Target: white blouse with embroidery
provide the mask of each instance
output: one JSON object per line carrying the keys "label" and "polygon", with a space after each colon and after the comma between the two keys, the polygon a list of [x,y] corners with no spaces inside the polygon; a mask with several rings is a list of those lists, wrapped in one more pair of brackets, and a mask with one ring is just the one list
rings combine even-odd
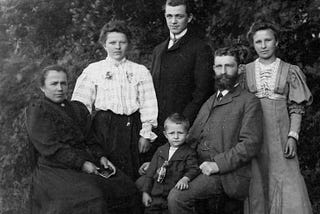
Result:
{"label": "white blouse with embroidery", "polygon": [[259,62],[259,58],[255,60],[255,70],[257,90],[256,96],[260,98],[265,97],[272,99],[286,99],[286,97],[275,93],[274,91],[275,89],[276,78],[280,63],[280,59],[278,57],[273,63],[266,65],[265,65]]}
{"label": "white blouse with embroidery", "polygon": [[130,115],[139,109],[142,128],[140,131],[140,135],[147,139],[154,140],[157,136],[152,131],[152,127],[157,127],[157,122],[158,108],[156,96],[152,80],[151,74],[145,66],[138,64],[126,59],[119,62],[108,57],[106,59],[90,64],[78,78],[73,92],[72,99],[84,103],[91,113],[93,105],[97,111],[102,110],[110,110],[116,114],[125,115]]}

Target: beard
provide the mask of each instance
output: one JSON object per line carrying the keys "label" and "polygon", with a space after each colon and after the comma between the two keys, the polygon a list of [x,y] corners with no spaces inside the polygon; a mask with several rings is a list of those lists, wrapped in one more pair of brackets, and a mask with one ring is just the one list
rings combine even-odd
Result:
{"label": "beard", "polygon": [[238,73],[236,73],[232,75],[225,74],[217,75],[215,76],[215,80],[216,86],[218,90],[230,90],[234,88],[234,86],[238,81],[239,77]]}

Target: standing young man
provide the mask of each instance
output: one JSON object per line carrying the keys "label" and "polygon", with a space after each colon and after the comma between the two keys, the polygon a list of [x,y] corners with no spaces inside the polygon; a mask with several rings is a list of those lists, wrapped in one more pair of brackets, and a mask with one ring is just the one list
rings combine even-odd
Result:
{"label": "standing young man", "polygon": [[[210,46],[205,43],[196,37],[197,32],[192,32],[189,26],[193,18],[191,11],[191,6],[187,0],[167,0],[164,6],[164,13],[167,25],[171,35],[162,43],[155,47],[153,54],[151,71],[156,92],[159,110],[158,120],[158,124],[163,124],[165,119],[171,114],[175,112],[183,114],[192,124],[201,106],[205,101],[213,92],[213,75],[211,71],[213,60],[212,52]],[[153,144],[153,149],[149,152],[152,154],[158,146],[164,144],[165,140],[162,127],[157,130],[158,139]]]}

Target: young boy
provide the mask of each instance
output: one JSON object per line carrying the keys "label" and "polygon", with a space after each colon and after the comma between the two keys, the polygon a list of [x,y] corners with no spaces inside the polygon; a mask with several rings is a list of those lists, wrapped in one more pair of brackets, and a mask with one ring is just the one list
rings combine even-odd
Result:
{"label": "young boy", "polygon": [[164,123],[164,134],[168,141],[169,142],[159,148],[154,155],[147,171],[142,189],[143,193],[142,200],[145,207],[145,214],[156,213],[167,213],[167,196],[172,188],[176,188],[180,190],[184,190],[189,188],[188,182],[199,174],[199,169],[195,151],[190,148],[185,142],[187,137],[189,126],[189,121],[184,117],[178,113],[174,113],[167,118]]}

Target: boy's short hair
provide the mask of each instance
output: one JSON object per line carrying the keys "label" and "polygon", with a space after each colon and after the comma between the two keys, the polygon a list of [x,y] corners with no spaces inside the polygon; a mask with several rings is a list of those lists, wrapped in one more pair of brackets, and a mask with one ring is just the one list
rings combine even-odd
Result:
{"label": "boy's short hair", "polygon": [[165,131],[167,127],[167,123],[170,121],[174,123],[183,125],[185,127],[186,131],[188,131],[190,127],[190,123],[188,119],[182,115],[178,113],[174,113],[172,114],[166,118],[165,122],[164,123],[164,129]]}

